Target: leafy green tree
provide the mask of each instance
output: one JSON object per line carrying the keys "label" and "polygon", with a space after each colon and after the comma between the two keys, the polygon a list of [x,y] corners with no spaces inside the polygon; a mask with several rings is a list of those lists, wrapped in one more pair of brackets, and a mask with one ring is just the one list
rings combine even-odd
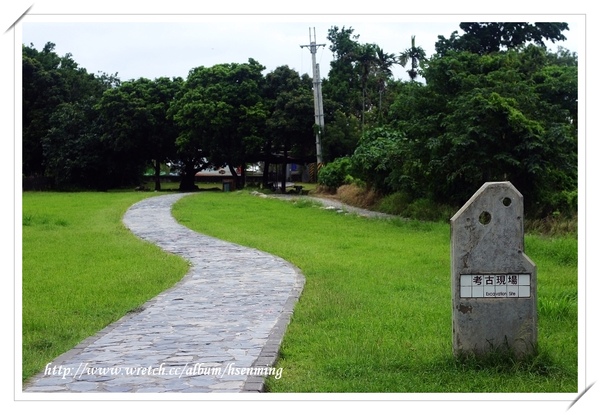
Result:
{"label": "leafy green tree", "polygon": [[120,166],[123,176],[123,184],[132,184],[139,182],[148,162],[150,146],[147,141],[151,135],[155,121],[149,109],[151,81],[145,78],[123,82],[120,87],[107,90],[97,104],[102,130],[102,140],[112,151],[112,159],[106,163],[115,163]]}
{"label": "leafy green tree", "polygon": [[54,51],[55,44],[48,42],[41,51],[23,45],[22,53],[23,81],[23,174],[24,178],[44,176],[54,185],[62,187],[80,187],[91,188],[95,186],[105,187],[98,175],[96,162],[98,155],[102,154],[99,131],[95,118],[96,114],[92,108],[106,90],[119,85],[118,77],[104,74],[97,76],[88,73],[75,62],[71,54],[60,57]]}
{"label": "leafy green tree", "polygon": [[[264,155],[265,163],[263,182],[269,181],[267,175],[269,162],[280,162],[283,166],[282,171],[286,171],[286,166],[290,158],[299,161],[308,161],[315,158],[315,147],[313,130],[314,120],[314,111],[312,87],[312,80],[306,76],[301,77],[296,71],[291,69],[286,65],[278,67],[272,72],[266,75],[263,95],[265,108],[268,113],[266,124],[264,147]],[[281,177],[281,189],[285,191],[285,177]],[[272,156],[281,154],[281,158]]]}
{"label": "leafy green tree", "polygon": [[109,166],[113,159],[108,149],[101,140],[101,131],[97,123],[98,115],[93,101],[81,101],[72,103],[62,103],[52,112],[49,122],[49,127],[41,141],[45,159],[45,175],[52,179],[55,188],[62,189],[86,189],[105,190],[118,184],[116,177],[119,171],[119,166]]}
{"label": "leafy green tree", "polygon": [[330,70],[326,79],[323,80],[322,90],[324,99],[330,100],[331,105],[326,106],[327,120],[337,109],[348,115],[352,115],[360,119],[362,118],[362,95],[360,75],[355,66],[356,58],[360,45],[358,41],[359,35],[354,35],[354,29],[334,26],[329,29],[327,38],[331,44],[329,48],[333,54],[334,59],[330,64]]}
{"label": "leafy green tree", "polygon": [[182,78],[171,78],[162,77],[155,80],[149,84],[148,99],[147,103],[151,125],[148,135],[146,138],[149,160],[153,162],[154,170],[155,190],[161,190],[160,178],[161,164],[168,162],[173,162],[177,156],[175,143],[179,134],[179,130],[173,121],[167,115],[168,110],[175,97],[182,87],[184,82]]}
{"label": "leafy green tree", "polygon": [[47,161],[44,152],[42,141],[51,127],[51,117],[62,103],[73,103],[97,99],[109,85],[105,81],[105,77],[97,77],[88,73],[75,62],[71,54],[60,57],[54,52],[55,44],[48,42],[41,51],[36,50],[33,45],[28,46],[22,45],[22,59],[23,139],[23,173],[24,177],[37,176],[42,176],[46,174]]}
{"label": "leafy green tree", "polygon": [[577,63],[575,58],[567,54],[555,55],[540,47],[531,45],[518,50],[481,55],[468,52],[451,52],[433,57],[424,71],[428,85],[401,90],[392,108],[395,126],[405,133],[410,143],[407,157],[411,162],[407,171],[405,160],[403,167],[415,181],[414,190],[420,189],[428,197],[439,202],[460,205],[485,181],[509,180],[526,195],[527,208],[534,214],[544,215],[553,209],[557,193],[576,191],[577,173]]}
{"label": "leafy green tree", "polygon": [[129,181],[136,181],[148,165],[152,163],[155,173],[155,190],[160,190],[160,164],[172,160],[176,157],[175,141],[178,135],[178,131],[172,120],[167,117],[167,112],[173,100],[183,83],[183,79],[179,78],[170,79],[165,77],[152,80],[142,78],[125,82],[118,87],[107,90],[100,100],[97,107],[99,111],[100,120],[104,130],[102,138],[114,151],[116,157],[121,165],[126,165],[132,169]]}
{"label": "leafy green tree", "polygon": [[[326,162],[330,162],[340,157],[350,156],[355,149],[361,134],[361,123],[359,118],[352,114],[347,114],[338,109],[330,117],[324,134],[322,140],[323,157]],[[328,103],[326,100],[324,105],[326,108]]]}
{"label": "leafy green tree", "polygon": [[228,166],[238,184],[241,188],[242,180],[235,170],[237,166],[245,166],[250,153],[259,148],[266,117],[266,113],[262,103],[261,93],[264,80],[262,72],[265,68],[252,58],[246,63],[219,64],[209,68],[199,67],[191,70],[180,94],[171,106],[170,115],[180,129],[177,145],[182,160],[186,161],[186,166],[180,187],[185,190],[194,189],[194,174],[209,163],[218,166]]}
{"label": "leafy green tree", "polygon": [[371,43],[362,44],[358,42],[359,36],[353,34],[354,28],[340,28],[333,26],[328,33],[328,38],[331,43],[330,49],[334,55],[334,59],[331,63],[328,77],[323,83],[323,94],[329,102],[327,114],[327,119],[333,119],[335,112],[340,111],[347,116],[352,116],[360,119],[362,131],[372,123],[383,123],[384,105],[384,96],[388,86],[393,79],[392,66],[397,63],[395,55],[384,52],[382,48],[375,44]]}
{"label": "leafy green tree", "polygon": [[[22,90],[23,110],[22,114],[23,120],[23,162],[22,167],[24,176],[42,176],[45,172],[45,163],[41,139],[46,133],[49,127],[49,120],[51,113],[62,101],[59,95],[50,93],[56,82],[51,75],[51,71],[56,65],[44,68],[42,57],[47,58],[34,49],[23,46],[22,66],[23,92]],[[49,55],[54,46],[44,49],[45,55]]]}
{"label": "leafy green tree", "polygon": [[555,42],[565,40],[565,36],[562,32],[569,29],[567,23],[542,22],[538,23],[516,22],[465,22],[460,24],[460,28],[465,32],[462,36],[458,36],[458,31],[453,32],[449,40],[440,35],[436,44],[436,52],[443,55],[451,51],[465,51],[481,55],[496,52],[505,49],[510,49],[523,46],[530,42],[543,47],[545,46],[545,41]]}
{"label": "leafy green tree", "polygon": [[402,186],[392,181],[402,182],[404,174],[403,163],[404,159],[407,158],[407,140],[403,133],[397,130],[385,127],[376,127],[368,130],[363,134],[356,149],[351,158],[352,167],[351,170],[357,178],[359,178],[366,183],[368,188],[372,188],[387,194],[398,189]]}

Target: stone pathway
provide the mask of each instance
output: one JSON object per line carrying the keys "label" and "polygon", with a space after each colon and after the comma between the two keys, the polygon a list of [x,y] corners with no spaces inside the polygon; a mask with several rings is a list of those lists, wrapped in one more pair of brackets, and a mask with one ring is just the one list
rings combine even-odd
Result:
{"label": "stone pathway", "polygon": [[399,219],[399,216],[369,210],[352,206],[331,198],[324,197],[304,196],[300,196],[289,194],[284,195],[280,194],[267,195],[257,192],[252,193],[258,196],[277,198],[291,201],[304,199],[311,200],[321,205],[325,209],[335,210],[339,213],[355,214],[356,215],[368,218],[393,219]]}
{"label": "stone pathway", "polygon": [[146,199],[132,206],[125,214],[122,222],[136,235],[186,259],[191,263],[190,270],[178,284],[146,303],[140,312],[129,314],[47,365],[44,371],[32,379],[24,388],[24,392],[257,392],[263,391],[265,375],[282,377],[282,371],[273,368],[283,335],[304,284],[304,278],[297,268],[277,257],[196,233],[176,222],[170,212],[172,204],[187,194],[171,194]]}

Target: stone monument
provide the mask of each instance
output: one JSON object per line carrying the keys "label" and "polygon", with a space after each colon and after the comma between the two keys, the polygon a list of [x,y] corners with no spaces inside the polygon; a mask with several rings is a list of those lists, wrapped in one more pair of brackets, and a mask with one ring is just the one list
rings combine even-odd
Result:
{"label": "stone monument", "polygon": [[486,182],[451,219],[452,314],[453,348],[455,355],[470,354],[480,355],[499,350],[511,352],[518,358],[535,352],[537,341],[537,273],[535,264],[524,254],[523,195],[509,182]]}

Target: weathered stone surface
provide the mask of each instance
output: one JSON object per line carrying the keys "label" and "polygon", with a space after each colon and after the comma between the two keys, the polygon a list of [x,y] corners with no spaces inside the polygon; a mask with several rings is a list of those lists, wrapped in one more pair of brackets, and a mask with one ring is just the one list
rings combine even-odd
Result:
{"label": "weathered stone surface", "polygon": [[510,182],[489,182],[484,184],[462,208],[451,218],[453,337],[454,354],[470,353],[481,354],[500,348],[509,347],[518,357],[534,352],[537,339],[537,268],[524,252],[523,197]]}

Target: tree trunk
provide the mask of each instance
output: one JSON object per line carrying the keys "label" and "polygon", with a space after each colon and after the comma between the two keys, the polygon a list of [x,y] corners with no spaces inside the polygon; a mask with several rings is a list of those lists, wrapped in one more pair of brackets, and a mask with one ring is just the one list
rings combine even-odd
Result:
{"label": "tree trunk", "polygon": [[263,167],[263,174],[262,181],[263,189],[267,189],[269,186],[269,173],[270,163],[267,161],[265,161]]}
{"label": "tree trunk", "polygon": [[237,189],[241,189],[243,187],[240,182],[240,177],[237,173],[234,167],[229,163],[228,162],[228,166],[235,184],[236,191]]}
{"label": "tree trunk", "polygon": [[382,98],[383,90],[382,87],[379,91],[379,103],[378,118],[379,126],[381,126],[382,112]]}
{"label": "tree trunk", "polygon": [[281,190],[281,193],[284,194],[286,193],[286,189],[287,169],[287,158],[288,154],[287,150],[284,150],[284,156],[282,166]]}
{"label": "tree trunk", "polygon": [[262,183],[263,189],[265,189],[269,188],[270,176],[269,169],[270,171],[270,164],[271,164],[269,160],[271,156],[271,142],[272,141],[268,140],[265,146],[264,151],[264,159],[265,159],[263,167],[263,174]]}
{"label": "tree trunk", "polygon": [[193,191],[198,189],[195,183],[195,178],[196,170],[193,164],[191,162],[190,165],[185,165],[179,188],[180,191]]}
{"label": "tree trunk", "polygon": [[362,122],[361,126],[361,130],[362,134],[364,134],[365,118],[365,90],[366,88],[363,84],[362,95],[362,117],[361,122]]}
{"label": "tree trunk", "polygon": [[157,158],[157,160],[155,160],[155,191],[159,191],[161,190],[160,177],[160,162]]}
{"label": "tree trunk", "polygon": [[239,189],[244,189],[246,184],[246,164],[244,161],[241,166],[240,182],[240,186]]}

